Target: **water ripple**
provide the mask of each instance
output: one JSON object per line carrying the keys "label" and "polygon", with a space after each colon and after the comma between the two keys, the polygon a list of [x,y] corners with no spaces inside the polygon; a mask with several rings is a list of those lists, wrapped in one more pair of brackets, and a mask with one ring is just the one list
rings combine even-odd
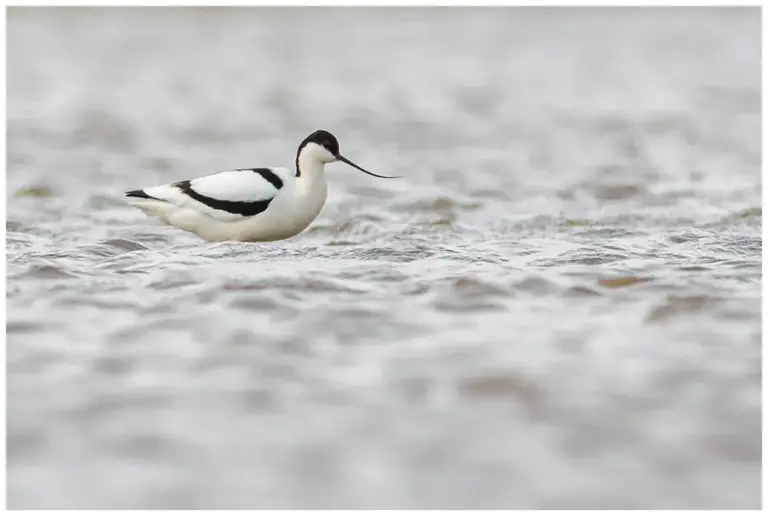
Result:
{"label": "water ripple", "polygon": [[[754,508],[760,506],[762,233],[760,14],[757,9],[621,10],[441,9],[12,9],[8,11],[6,278],[8,505],[13,508],[335,508],[686,508]],[[318,125],[338,134],[345,155],[378,173],[403,175],[399,180],[379,181],[336,163],[328,166],[329,201],[308,230],[292,239],[267,243],[208,243],[152,220],[124,203],[123,191],[235,167],[292,164],[297,143]]]}

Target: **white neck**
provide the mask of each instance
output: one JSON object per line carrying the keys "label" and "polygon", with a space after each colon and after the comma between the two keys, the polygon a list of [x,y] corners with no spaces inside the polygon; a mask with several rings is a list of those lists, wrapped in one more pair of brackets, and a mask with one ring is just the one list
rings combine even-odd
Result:
{"label": "white neck", "polygon": [[[294,201],[299,207],[295,214],[297,227],[303,228],[310,224],[321,211],[327,196],[327,184],[325,179],[324,168],[329,153],[320,147],[313,144],[308,144],[297,157],[296,163],[298,176],[294,184],[295,191]],[[322,149],[322,154],[317,149]],[[316,147],[315,150],[309,147]]]}
{"label": "white neck", "polygon": [[307,155],[307,153],[302,153],[297,160],[297,164],[299,177],[310,179],[323,177],[324,173],[324,162],[317,160],[315,156]]}
{"label": "white neck", "polygon": [[297,171],[300,177],[315,178],[323,176],[324,169],[324,165],[329,162],[334,160],[333,156],[324,148],[313,143],[309,143],[301,149],[296,161]]}

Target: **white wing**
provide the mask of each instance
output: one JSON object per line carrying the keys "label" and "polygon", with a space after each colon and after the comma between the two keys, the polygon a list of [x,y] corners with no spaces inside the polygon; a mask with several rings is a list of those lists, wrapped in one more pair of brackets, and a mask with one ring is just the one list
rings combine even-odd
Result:
{"label": "white wing", "polygon": [[189,184],[194,191],[203,196],[223,201],[245,202],[272,199],[282,187],[285,181],[284,177],[273,169],[260,168],[256,169],[225,171],[191,180]]}
{"label": "white wing", "polygon": [[249,216],[253,216],[265,210],[292,175],[287,168],[256,168],[249,169],[224,171],[190,180],[143,189],[143,193],[151,197],[180,207],[191,208],[221,220],[234,220]]}

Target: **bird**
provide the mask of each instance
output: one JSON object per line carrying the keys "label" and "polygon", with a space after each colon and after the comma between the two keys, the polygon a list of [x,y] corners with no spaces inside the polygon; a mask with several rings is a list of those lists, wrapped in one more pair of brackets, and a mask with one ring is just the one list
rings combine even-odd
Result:
{"label": "bird", "polygon": [[295,170],[281,167],[264,167],[227,170],[191,179],[126,192],[127,202],[151,217],[155,217],[166,224],[194,234],[208,242],[232,241],[249,242],[267,242],[291,238],[306,229],[322,210],[327,197],[327,186],[324,169],[326,164],[340,161],[374,177],[393,179],[401,176],[386,176],[375,174],[359,166],[341,154],[338,139],[328,131],[321,129],[313,132],[300,143],[296,153]]}

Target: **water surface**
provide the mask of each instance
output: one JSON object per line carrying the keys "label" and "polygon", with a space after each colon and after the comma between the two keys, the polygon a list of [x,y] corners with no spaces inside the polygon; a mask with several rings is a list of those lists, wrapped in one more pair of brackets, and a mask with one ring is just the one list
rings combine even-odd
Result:
{"label": "water surface", "polygon": [[[761,410],[761,275],[760,18],[758,9],[84,9],[14,8],[8,14],[7,267],[8,500],[11,508],[752,508],[760,504]],[[292,164],[297,143],[318,127],[337,134],[344,154],[375,173],[404,175],[402,180],[377,180],[340,164],[329,166],[330,198],[323,212],[305,234],[270,244],[209,243],[151,220],[123,203],[122,191],[233,168]]]}

